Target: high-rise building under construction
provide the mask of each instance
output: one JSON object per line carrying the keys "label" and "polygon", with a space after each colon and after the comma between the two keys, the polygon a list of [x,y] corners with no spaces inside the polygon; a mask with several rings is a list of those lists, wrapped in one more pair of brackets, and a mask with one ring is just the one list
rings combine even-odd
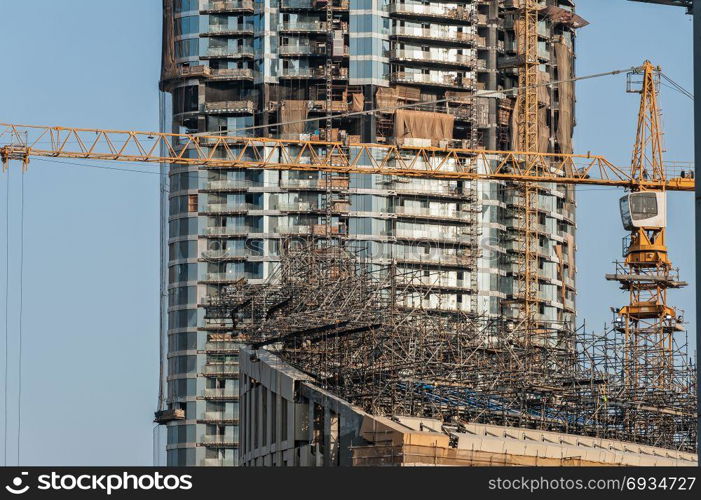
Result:
{"label": "high-rise building under construction", "polygon": [[[518,318],[521,298],[516,283],[524,250],[522,197],[518,188],[502,181],[479,182],[415,179],[390,176],[291,171],[242,170],[163,165],[162,208],[162,386],[157,421],[167,426],[167,465],[237,465],[239,441],[238,343],[230,334],[232,324],[207,317],[205,307],[225,286],[239,282],[262,283],[275,268],[284,246],[294,244],[295,238],[341,244],[372,263],[421,272],[422,278],[412,286],[421,292],[409,298],[412,306],[433,310],[460,310],[473,316]],[[518,86],[518,41],[522,24],[519,0],[445,0],[440,2],[387,0],[163,0],[162,126],[164,130],[297,140],[337,142],[341,148],[362,142],[491,150],[516,149],[518,101],[512,89]],[[576,29],[587,22],[576,15],[571,0],[544,0],[538,4],[538,150],[571,153],[574,110],[573,70]],[[575,205],[572,187],[543,183],[537,187],[537,300],[536,321],[572,327],[575,313]]]}

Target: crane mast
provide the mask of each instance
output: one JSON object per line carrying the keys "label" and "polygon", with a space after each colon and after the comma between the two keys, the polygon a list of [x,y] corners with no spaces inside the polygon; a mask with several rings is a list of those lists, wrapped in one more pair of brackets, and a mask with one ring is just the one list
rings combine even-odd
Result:
{"label": "crane mast", "polygon": [[[538,57],[538,37],[537,33],[538,11],[536,0],[522,0],[522,7],[519,38],[517,42],[519,59],[521,63],[518,81],[520,90],[518,94],[516,106],[517,114],[517,150],[530,153],[538,152],[538,96],[537,92],[539,64]],[[537,217],[538,189],[536,185],[525,183],[516,186],[517,206],[520,205],[518,229],[521,240],[520,250],[517,256],[517,272],[514,282],[514,297],[518,305],[519,320],[523,323],[528,343],[537,325],[535,321],[538,310],[538,271],[537,248]]]}
{"label": "crane mast", "polygon": [[[666,174],[662,161],[662,134],[660,124],[660,113],[657,101],[658,87],[656,80],[660,70],[647,61],[638,73],[629,74],[628,91],[641,94],[636,139],[632,157],[631,176],[639,184],[631,186],[630,193],[621,199],[621,210],[624,227],[631,232],[624,250],[625,262],[617,262],[616,274],[607,275],[607,279],[619,282],[622,289],[629,293],[628,305],[617,310],[617,318],[614,323],[615,328],[624,338],[624,370],[625,386],[631,398],[638,400],[644,399],[652,391],[674,390],[679,387],[679,381],[675,380],[675,353],[674,334],[683,330],[683,316],[668,304],[668,290],[682,287],[687,284],[681,281],[669,258],[665,240],[666,212],[666,191],[664,184]],[[644,184],[649,180],[661,181],[663,187],[653,190]],[[632,415],[629,425],[633,427],[639,424]],[[631,81],[642,76],[640,83]],[[640,88],[632,88],[639,83]]]}

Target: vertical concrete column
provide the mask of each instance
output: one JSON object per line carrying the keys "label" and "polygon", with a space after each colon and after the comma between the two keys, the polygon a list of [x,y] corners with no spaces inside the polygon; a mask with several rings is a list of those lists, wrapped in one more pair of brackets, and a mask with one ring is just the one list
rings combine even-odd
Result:
{"label": "vertical concrete column", "polygon": [[327,451],[325,459],[325,465],[330,466],[339,466],[339,453],[340,443],[339,439],[340,429],[340,415],[327,407],[326,406],[325,424],[326,428],[325,433],[327,437]]}

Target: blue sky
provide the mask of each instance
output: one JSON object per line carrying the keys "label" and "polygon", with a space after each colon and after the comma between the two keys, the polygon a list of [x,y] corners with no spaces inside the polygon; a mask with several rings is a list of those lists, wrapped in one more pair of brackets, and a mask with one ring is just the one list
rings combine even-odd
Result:
{"label": "blue sky", "polygon": [[[130,173],[34,160],[24,179],[24,250],[22,348],[22,431],[20,463],[29,465],[151,465],[152,461],[152,417],[156,405],[158,369],[158,271],[159,189],[157,167],[142,165],[135,168],[154,173]],[[17,2],[0,0],[0,44],[4,68],[0,86],[0,122],[145,130],[157,130],[161,2],[157,0],[86,0]],[[579,31],[577,73],[583,75],[630,67],[649,58],[685,88],[692,89],[691,21],[682,9],[636,4],[620,0],[579,0],[579,13],[592,23]],[[618,190],[578,188],[578,315],[591,329],[610,319],[609,307],[624,305],[625,294],[603,279],[621,253],[622,230],[617,209]],[[576,151],[602,154],[615,163],[626,164],[631,156],[638,96],[625,93],[625,75],[578,83]],[[17,464],[17,429],[19,309],[19,235],[21,180],[18,167],[0,176],[0,200],[4,204],[8,181],[10,193],[10,235],[7,463]],[[693,121],[691,100],[665,87],[662,98],[668,160],[693,160]],[[692,194],[671,194],[669,242],[672,259],[692,286],[694,276]],[[687,319],[694,321],[694,290],[690,288],[672,294],[674,304],[687,311]],[[0,297],[5,297],[5,217],[0,215]],[[0,304],[0,318],[5,318],[4,302]]]}

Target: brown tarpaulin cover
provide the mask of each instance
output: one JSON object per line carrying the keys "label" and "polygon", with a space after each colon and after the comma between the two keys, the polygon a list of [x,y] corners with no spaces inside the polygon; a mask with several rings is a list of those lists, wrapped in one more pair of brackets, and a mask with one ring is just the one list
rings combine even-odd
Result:
{"label": "brown tarpaulin cover", "polygon": [[[550,134],[550,130],[547,124],[547,115],[548,109],[544,107],[540,107],[538,110],[538,139],[537,152],[548,152]],[[518,112],[519,114],[521,104],[519,100],[517,99],[514,104],[511,120],[512,144],[512,149],[516,150],[520,149],[519,140],[519,135]]]}
{"label": "brown tarpaulin cover", "polygon": [[549,73],[542,71],[538,71],[537,82],[539,86],[537,90],[538,98],[539,103],[546,106],[550,106],[551,102],[550,93],[550,87],[545,84],[550,83],[550,77]]}
{"label": "brown tarpaulin cover", "polygon": [[519,150],[519,134],[518,115],[520,111],[520,101],[517,97],[514,101],[511,117],[511,150]]}
{"label": "brown tarpaulin cover", "polygon": [[174,11],[173,4],[174,0],[163,0],[163,13],[162,36],[162,55],[161,78],[161,90],[164,90],[163,83],[176,75],[176,69],[174,43]]}
{"label": "brown tarpaulin cover", "polygon": [[[558,84],[559,92],[559,115],[558,126],[556,132],[556,137],[560,146],[560,151],[567,154],[572,153],[573,106],[573,82],[564,82]],[[558,69],[559,80],[563,80],[572,78],[572,53],[568,46],[561,42],[554,43],[556,61]]]}
{"label": "brown tarpaulin cover", "polygon": [[354,93],[353,95],[352,93],[352,98],[351,111],[354,112],[363,111],[364,109],[364,95],[360,93]]}
{"label": "brown tarpaulin cover", "polygon": [[561,290],[561,300],[562,304],[565,304],[566,296],[566,287],[564,281],[564,266],[563,249],[563,245],[557,243],[554,248],[559,261],[557,277],[562,283]]}
{"label": "brown tarpaulin cover", "polygon": [[396,139],[413,138],[422,138],[431,139],[435,141],[442,140],[449,140],[453,138],[454,116],[449,114],[430,112],[399,109],[395,111],[395,130],[394,134]]}
{"label": "brown tarpaulin cover", "polygon": [[568,233],[565,236],[567,243],[568,249],[568,258],[569,272],[570,278],[574,279],[576,273],[575,258],[575,245],[574,236]]}
{"label": "brown tarpaulin cover", "polygon": [[542,152],[544,153],[548,152],[550,140],[550,130],[547,124],[547,117],[548,109],[544,107],[540,107],[538,111],[538,152]]}
{"label": "brown tarpaulin cover", "polygon": [[384,87],[379,87],[376,92],[375,99],[376,97],[376,106],[384,111],[388,108],[393,109],[397,105],[398,95],[396,89],[392,88]]}
{"label": "brown tarpaulin cover", "polygon": [[590,23],[580,16],[574,13],[562,8],[554,6],[548,6],[542,11],[543,15],[548,16],[555,23],[560,23],[568,25],[575,29],[586,26]]}
{"label": "brown tarpaulin cover", "polygon": [[[308,109],[307,101],[303,100],[283,100],[281,110],[281,122],[283,123],[281,133],[284,135],[295,135],[304,133],[305,127],[305,123],[299,121],[307,119]],[[294,123],[287,123],[289,122],[296,122]]]}

